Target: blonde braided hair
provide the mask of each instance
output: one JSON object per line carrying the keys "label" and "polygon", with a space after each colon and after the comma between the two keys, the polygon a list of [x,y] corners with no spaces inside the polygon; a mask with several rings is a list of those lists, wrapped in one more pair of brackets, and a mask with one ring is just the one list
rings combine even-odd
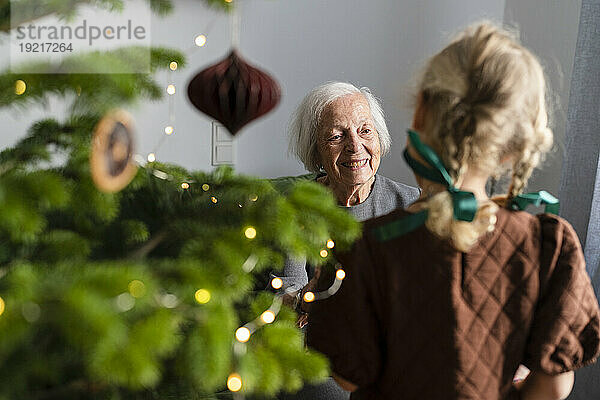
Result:
{"label": "blonde braided hair", "polygon": [[494,228],[498,204],[503,206],[522,192],[532,172],[552,145],[552,131],[547,127],[548,120],[545,102],[545,81],[542,67],[534,55],[518,43],[509,33],[487,22],[475,25],[467,29],[439,53],[430,59],[422,75],[418,89],[426,112],[425,125],[422,133],[427,142],[440,156],[458,187],[467,168],[474,167],[490,175],[496,175],[501,168],[502,161],[510,157],[513,161],[511,181],[508,194],[495,203],[487,202],[481,204],[473,222],[456,221],[453,217],[452,201],[448,192],[443,191],[428,199],[421,207],[429,209],[429,216],[425,226],[440,237],[449,239],[458,250],[466,251],[476,242],[480,235]]}

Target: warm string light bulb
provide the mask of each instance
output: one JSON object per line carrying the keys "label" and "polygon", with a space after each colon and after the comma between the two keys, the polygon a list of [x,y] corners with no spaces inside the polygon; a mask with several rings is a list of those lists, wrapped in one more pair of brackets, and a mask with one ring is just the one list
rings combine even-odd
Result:
{"label": "warm string light bulb", "polygon": [[164,130],[165,134],[167,135],[171,135],[174,133],[174,129],[173,126],[166,126]]}
{"label": "warm string light bulb", "polygon": [[201,34],[197,36],[196,37],[194,41],[195,41],[195,45],[199,47],[203,47],[206,43],[207,42],[207,38],[205,35]]}
{"label": "warm string light bulb", "polygon": [[178,63],[174,61],[173,61],[169,64],[169,68],[173,71],[177,70],[178,67]]}
{"label": "warm string light bulb", "polygon": [[240,375],[236,373],[231,373],[233,374],[230,374],[227,380],[227,386],[230,391],[234,392],[238,392],[242,387],[242,380]]}
{"label": "warm string light bulb", "polygon": [[31,302],[27,302],[22,305],[21,312],[24,318],[27,322],[32,323],[36,322],[39,318],[41,314],[41,309],[39,305],[35,303]]}
{"label": "warm string light bulb", "polygon": [[15,94],[20,95],[24,94],[26,90],[27,87],[25,82],[22,80],[17,80],[15,83]]}
{"label": "warm string light bulb", "polygon": [[244,232],[245,236],[249,239],[253,239],[256,237],[257,233],[256,229],[253,227],[247,227]]}
{"label": "warm string light bulb", "polygon": [[162,296],[161,301],[162,305],[167,308],[171,309],[176,307],[179,303],[179,299],[175,295],[170,293],[167,293]]}
{"label": "warm string light bulb", "polygon": [[188,184],[190,183],[185,182],[181,183],[181,188],[185,190],[189,189],[190,185]]}
{"label": "warm string light bulb", "polygon": [[279,289],[283,286],[283,282],[281,278],[277,277],[276,277],[271,280],[271,286],[275,289]]}
{"label": "warm string light bulb", "polygon": [[212,196],[211,199],[212,202],[216,204],[218,201],[218,199],[216,197]]}
{"label": "warm string light bulb", "polygon": [[211,188],[210,187],[209,185],[205,183],[205,184],[202,185],[202,189],[203,191],[207,191]]}
{"label": "warm string light bulb", "polygon": [[343,280],[345,278],[346,274],[344,270],[342,269],[338,269],[336,273],[336,278],[340,280]]}
{"label": "warm string light bulb", "polygon": [[258,199],[258,195],[254,194],[250,195],[249,199],[253,202],[256,202]]}
{"label": "warm string light bulb", "polygon": [[1,296],[0,298],[0,315],[2,315],[5,310],[5,303]]}
{"label": "warm string light bulb", "polygon": [[156,157],[154,153],[149,153],[147,157],[148,162],[154,162],[156,159]]}
{"label": "warm string light bulb", "polygon": [[326,243],[326,247],[330,249],[334,248],[335,244],[335,242],[331,239],[329,239]]}
{"label": "warm string light bulb", "polygon": [[135,303],[135,298],[128,292],[126,292],[119,295],[115,298],[115,303],[117,307],[121,312],[125,312],[130,310],[134,307]]}
{"label": "warm string light bulb", "polygon": [[305,302],[309,303],[314,301],[315,299],[315,294],[312,292],[311,291],[307,291],[304,295],[303,298]]}
{"label": "warm string light bulb", "polygon": [[250,330],[246,327],[241,327],[236,330],[235,335],[237,340],[242,343],[246,343],[249,339],[251,335],[251,334]]}
{"label": "warm string light bulb", "polygon": [[272,323],[275,319],[275,315],[273,311],[269,310],[267,310],[261,314],[261,319],[264,323],[268,324]]}
{"label": "warm string light bulb", "polygon": [[205,304],[209,302],[211,298],[211,295],[209,291],[205,289],[198,289],[195,293],[195,300],[200,304]]}
{"label": "warm string light bulb", "polygon": [[328,255],[328,251],[324,249],[323,248],[320,252],[320,256],[323,258],[326,258]]}
{"label": "warm string light bulb", "polygon": [[176,91],[175,85],[171,84],[169,84],[166,89],[166,90],[169,95],[173,95],[177,92]]}
{"label": "warm string light bulb", "polygon": [[144,296],[146,292],[145,284],[142,281],[138,280],[132,280],[128,285],[128,290],[131,295],[135,298],[140,298]]}

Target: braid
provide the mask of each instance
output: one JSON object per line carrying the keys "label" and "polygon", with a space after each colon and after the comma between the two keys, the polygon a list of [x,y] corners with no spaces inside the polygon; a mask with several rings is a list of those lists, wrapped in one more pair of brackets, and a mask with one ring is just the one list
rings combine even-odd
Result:
{"label": "braid", "polygon": [[549,150],[552,145],[552,132],[546,127],[545,122],[541,124],[521,126],[520,129],[524,132],[522,146],[521,155],[513,165],[513,171],[510,184],[507,195],[507,205],[510,201],[523,192],[529,178],[542,159],[543,155]]}
{"label": "braid", "polygon": [[442,116],[438,134],[443,144],[443,150],[440,152],[453,179],[456,180],[466,171],[466,165],[470,159],[472,138],[477,129],[477,124],[472,107],[463,101],[459,99],[454,101],[455,104]]}
{"label": "braid", "polygon": [[507,196],[507,205],[513,199],[522,193],[527,184],[527,182],[533,171],[539,163],[541,158],[542,153],[539,151],[525,151],[522,157],[515,163]]}
{"label": "braid", "polygon": [[521,194],[534,168],[531,164],[524,162],[520,161],[513,167],[513,171],[507,197],[508,202],[516,197]]}
{"label": "braid", "polygon": [[471,153],[471,141],[472,143],[471,137],[465,137],[463,141],[462,145],[459,146],[460,150],[457,156],[457,161],[459,167],[455,178],[454,178],[457,185],[462,181],[462,178],[467,171],[470,163]]}

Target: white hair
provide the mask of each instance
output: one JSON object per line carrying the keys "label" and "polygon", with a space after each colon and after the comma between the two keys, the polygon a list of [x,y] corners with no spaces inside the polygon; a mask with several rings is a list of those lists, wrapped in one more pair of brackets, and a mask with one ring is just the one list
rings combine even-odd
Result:
{"label": "white hair", "polygon": [[324,108],[333,101],[341,97],[352,94],[361,93],[368,102],[375,128],[378,134],[382,156],[387,154],[391,146],[391,138],[385,120],[382,107],[379,102],[367,87],[358,88],[349,83],[341,82],[328,82],[311,90],[304,98],[295,111],[288,126],[289,142],[289,152],[298,158],[309,172],[319,173],[321,167],[317,147],[317,139],[318,127]]}

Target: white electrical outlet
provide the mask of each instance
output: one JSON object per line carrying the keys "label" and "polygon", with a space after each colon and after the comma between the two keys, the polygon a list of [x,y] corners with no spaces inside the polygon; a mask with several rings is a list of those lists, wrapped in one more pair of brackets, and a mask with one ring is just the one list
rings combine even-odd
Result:
{"label": "white electrical outlet", "polygon": [[214,121],[212,123],[212,166],[223,165],[231,165],[235,164],[235,145],[234,138],[221,123]]}

